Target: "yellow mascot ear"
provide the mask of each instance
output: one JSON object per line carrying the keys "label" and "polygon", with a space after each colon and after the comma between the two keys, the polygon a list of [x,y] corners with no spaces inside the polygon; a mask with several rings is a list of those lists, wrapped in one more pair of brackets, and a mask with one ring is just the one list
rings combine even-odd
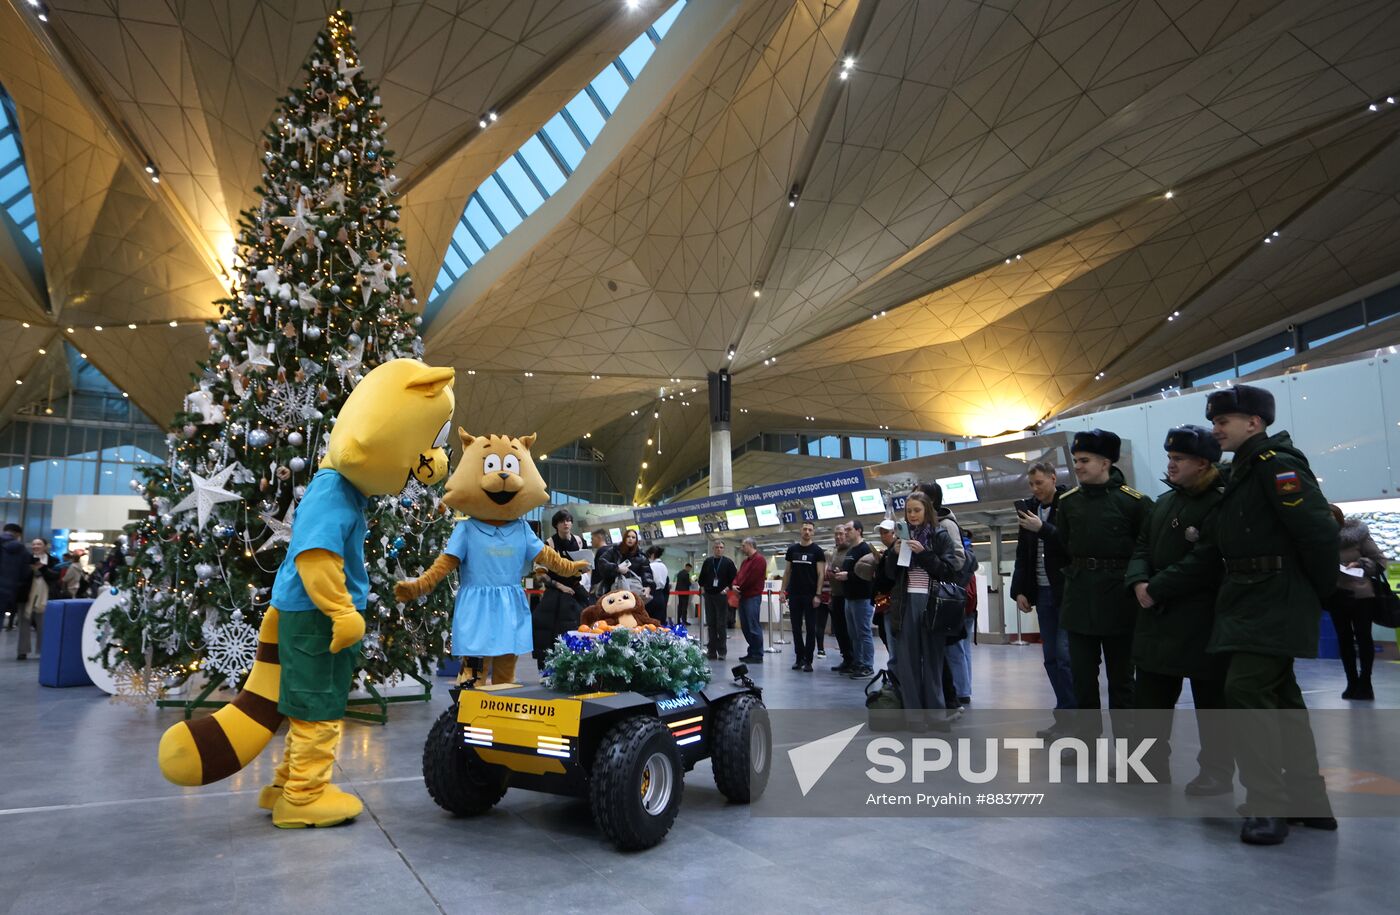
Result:
{"label": "yellow mascot ear", "polygon": [[476,437],[467,432],[461,427],[459,427],[458,434],[463,447],[464,448],[470,447],[476,438]]}
{"label": "yellow mascot ear", "polygon": [[351,435],[337,442],[332,462],[334,468],[343,471],[365,467],[369,462],[370,455],[357,436]]}
{"label": "yellow mascot ear", "polygon": [[432,367],[424,365],[407,384],[408,390],[429,397],[435,396],[452,384],[455,378],[455,370],[449,367]]}
{"label": "yellow mascot ear", "polygon": [[536,432],[520,437],[519,440],[527,450],[531,449],[537,438]]}

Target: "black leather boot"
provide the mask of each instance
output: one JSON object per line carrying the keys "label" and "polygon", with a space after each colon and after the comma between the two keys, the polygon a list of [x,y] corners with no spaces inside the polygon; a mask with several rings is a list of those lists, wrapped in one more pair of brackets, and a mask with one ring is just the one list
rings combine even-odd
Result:
{"label": "black leather boot", "polygon": [[1275,845],[1282,844],[1286,839],[1289,833],[1289,826],[1286,819],[1275,817],[1246,817],[1241,830],[1241,841],[1247,844],[1258,845]]}
{"label": "black leather boot", "polygon": [[1233,789],[1232,781],[1220,779],[1213,774],[1202,771],[1185,786],[1184,793],[1191,797],[1203,797],[1224,795],[1232,793]]}

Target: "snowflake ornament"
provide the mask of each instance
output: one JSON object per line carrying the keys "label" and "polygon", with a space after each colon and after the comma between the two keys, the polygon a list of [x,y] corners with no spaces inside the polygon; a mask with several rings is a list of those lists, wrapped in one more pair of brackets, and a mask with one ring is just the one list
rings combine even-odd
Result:
{"label": "snowflake ornament", "polygon": [[282,427],[295,427],[304,424],[316,409],[317,391],[314,385],[289,383],[276,385],[268,394],[266,401],[257,406],[258,413],[265,419]]}
{"label": "snowflake ornament", "polygon": [[158,669],[146,668],[137,668],[124,660],[112,672],[116,691],[111,700],[135,707],[145,707],[164,697],[167,672]]}
{"label": "snowflake ornament", "polygon": [[230,679],[235,680],[250,670],[256,657],[258,638],[257,630],[249,624],[238,614],[235,618],[206,630],[206,665]]}

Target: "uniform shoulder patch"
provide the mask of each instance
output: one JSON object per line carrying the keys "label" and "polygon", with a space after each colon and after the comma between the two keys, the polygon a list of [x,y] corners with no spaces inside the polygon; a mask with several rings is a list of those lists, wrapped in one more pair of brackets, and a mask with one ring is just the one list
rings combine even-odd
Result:
{"label": "uniform shoulder patch", "polygon": [[1277,493],[1283,495],[1297,493],[1302,489],[1302,483],[1296,471],[1286,471],[1275,474],[1275,485]]}
{"label": "uniform shoulder patch", "polygon": [[1271,460],[1277,456],[1277,452],[1273,450],[1267,450],[1257,455],[1256,459],[1261,462],[1265,462]]}
{"label": "uniform shoulder patch", "polygon": [[1140,499],[1144,498],[1144,494],[1126,485],[1121,485],[1120,487],[1122,491],[1136,499]]}

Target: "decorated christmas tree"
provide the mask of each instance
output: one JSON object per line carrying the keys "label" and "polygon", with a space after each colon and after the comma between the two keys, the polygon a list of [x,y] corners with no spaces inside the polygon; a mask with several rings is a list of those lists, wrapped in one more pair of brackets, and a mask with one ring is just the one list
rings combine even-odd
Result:
{"label": "decorated christmas tree", "polygon": [[[130,679],[163,682],[206,668],[237,684],[252,666],[258,627],[286,549],[298,501],[322,457],[336,414],[363,373],[391,358],[422,356],[414,294],[393,202],[396,177],[377,91],[362,73],[349,16],[337,11],[318,36],[303,71],[304,81],[281,101],[262,143],[261,203],[240,217],[234,295],[220,302],[220,319],[207,325],[210,351],[169,437],[170,459],[132,485],[150,502],[150,515],[128,527],[128,564],[123,571],[120,605],[107,614],[104,662]],[[398,607],[392,593],[394,578],[416,575],[438,555],[452,527],[435,493],[412,482],[400,495],[371,500],[366,554],[371,582],[361,673],[369,683],[391,682],[440,658],[451,605],[447,588],[410,607]]]}

